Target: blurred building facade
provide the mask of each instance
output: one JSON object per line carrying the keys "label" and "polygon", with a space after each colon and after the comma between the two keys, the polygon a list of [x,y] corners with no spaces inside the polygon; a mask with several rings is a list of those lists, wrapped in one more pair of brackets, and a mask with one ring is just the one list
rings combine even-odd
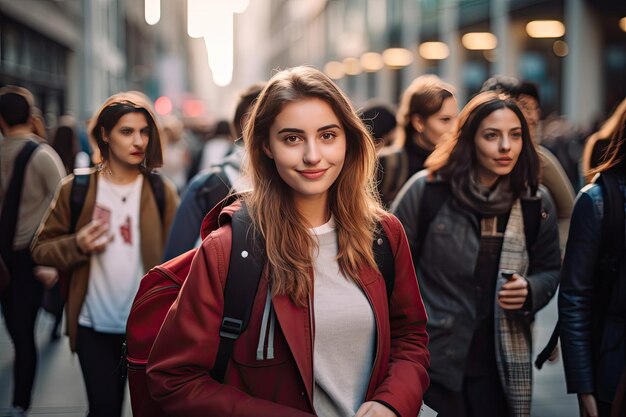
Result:
{"label": "blurred building facade", "polygon": [[188,72],[188,48],[183,36],[186,10],[175,2],[162,1],[161,25],[149,26],[144,19],[144,0],[0,0],[0,85],[11,84],[21,85],[32,91],[50,127],[60,114],[70,113],[81,119],[89,117],[110,94],[123,90],[132,89],[143,91],[153,99],[164,93],[178,99],[191,88]]}
{"label": "blurred building facade", "polygon": [[[610,0],[250,0],[246,10],[234,17],[234,66],[232,84],[220,88],[212,81],[204,40],[187,37],[187,0],[160,0],[161,20],[151,27],[144,19],[145,0],[0,0],[0,85],[12,83],[25,86],[35,93],[38,104],[51,122],[57,115],[70,112],[82,119],[91,115],[108,95],[123,89],[141,90],[153,98],[166,96],[177,114],[201,112],[212,119],[231,116],[238,91],[253,83],[268,79],[274,70],[308,63],[326,71],[360,104],[375,96],[395,103],[413,78],[424,73],[435,73],[458,88],[460,102],[464,102],[477,91],[484,80],[494,73],[504,73],[533,81],[540,85],[544,113],[557,113],[580,125],[585,125],[606,115],[626,93],[626,19],[619,27],[619,20],[626,17],[626,2]],[[564,29],[564,34],[547,38],[532,38],[525,26],[536,19],[558,21]],[[464,36],[469,33],[487,34],[473,50]]]}
{"label": "blurred building facade", "polygon": [[[324,69],[360,104],[370,97],[380,97],[396,103],[401,92],[416,75],[433,73],[456,85],[462,103],[477,92],[485,79],[498,72],[537,82],[540,87],[544,112],[562,114],[576,124],[585,125],[605,116],[626,94],[626,32],[620,28],[620,19],[626,17],[626,2],[609,0],[270,0],[270,66],[289,66],[307,63]],[[531,37],[526,24],[538,20],[558,21],[565,33],[546,38]],[[477,32],[484,35],[474,47],[464,35]]]}

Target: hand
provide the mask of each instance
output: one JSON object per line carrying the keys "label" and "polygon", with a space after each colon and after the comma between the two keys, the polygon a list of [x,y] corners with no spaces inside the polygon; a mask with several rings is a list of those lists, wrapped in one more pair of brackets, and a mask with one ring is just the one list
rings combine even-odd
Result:
{"label": "hand", "polygon": [[595,398],[593,394],[587,393],[578,394],[579,409],[580,417],[598,417],[597,405]]}
{"label": "hand", "polygon": [[528,283],[526,279],[518,274],[513,274],[511,280],[510,280],[504,284],[498,294],[498,303],[502,309],[509,310],[519,310],[524,304],[528,295]]}
{"label": "hand", "polygon": [[52,267],[40,266],[36,266],[33,271],[36,278],[43,284],[46,289],[50,289],[59,279],[59,275],[57,269]]}
{"label": "hand", "polygon": [[382,404],[375,401],[369,401],[362,404],[358,410],[354,417],[397,417],[393,411],[386,407]]}
{"label": "hand", "polygon": [[111,238],[106,238],[106,234],[108,231],[109,227],[108,223],[103,223],[99,220],[93,220],[79,230],[76,235],[76,241],[77,245],[82,252],[86,254],[96,253],[100,253],[104,251],[108,242],[110,242]]}

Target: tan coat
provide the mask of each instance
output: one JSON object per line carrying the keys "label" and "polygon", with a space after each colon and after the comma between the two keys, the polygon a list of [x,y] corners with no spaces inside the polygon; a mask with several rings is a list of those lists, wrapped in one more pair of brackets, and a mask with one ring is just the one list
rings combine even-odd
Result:
{"label": "tan coat", "polygon": [[[76,242],[76,232],[70,234],[70,200],[73,175],[65,178],[57,190],[57,194],[36,234],[31,246],[33,259],[40,265],[53,266],[62,271],[71,271],[66,307],[66,321],[71,350],[75,351],[78,319],[87,291],[90,273],[90,256],[80,252]],[[175,188],[169,181],[164,179],[165,205],[163,224],[161,222],[158,208],[148,179],[144,177],[140,202],[140,232],[141,254],[145,271],[160,263],[165,243],[179,200]],[[76,231],[88,224],[91,220],[96,198],[98,174],[92,173],[83,208],[77,220]]]}

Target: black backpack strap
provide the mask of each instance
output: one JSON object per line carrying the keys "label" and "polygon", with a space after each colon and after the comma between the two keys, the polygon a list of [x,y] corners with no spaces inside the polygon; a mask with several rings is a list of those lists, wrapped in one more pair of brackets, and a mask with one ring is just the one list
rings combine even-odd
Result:
{"label": "black backpack strap", "polygon": [[416,242],[414,242],[414,261],[417,262],[422,252],[422,246],[430,225],[443,205],[452,195],[449,183],[441,181],[426,181],[420,204]]}
{"label": "black backpack strap", "polygon": [[211,175],[208,175],[201,187],[197,190],[196,197],[199,207],[203,207],[203,212],[207,213],[226,197],[227,197],[231,189],[230,179],[228,177],[225,172],[224,167],[226,163],[219,165],[211,168]]}
{"label": "black backpack strap", "polygon": [[157,173],[148,173],[148,179],[151,186],[152,190],[158,209],[161,221],[163,223],[165,212],[165,188],[163,180],[161,176]]}
{"label": "black backpack strap", "polygon": [[0,236],[3,236],[0,240],[0,254],[6,263],[10,264],[11,258],[10,254],[12,250],[17,225],[19,209],[23,187],[24,178],[27,164],[30,158],[39,145],[33,141],[28,141],[22,148],[15,161],[11,178],[6,192],[4,196],[4,201],[0,218]]}
{"label": "black backpack strap", "polygon": [[214,366],[210,373],[215,380],[221,382],[223,381],[228,362],[235,342],[247,327],[263,269],[265,256],[265,249],[262,240],[251,228],[252,223],[246,207],[242,201],[242,208],[232,215],[232,245],[228,272],[224,295],[224,313],[220,330],[220,341]]}
{"label": "black backpack strap", "polygon": [[71,233],[75,232],[77,223],[84,204],[90,181],[90,174],[79,174],[74,176],[72,183],[70,199],[70,228],[69,232]]}
{"label": "black backpack strap", "polygon": [[373,250],[375,260],[379,270],[384,277],[387,294],[388,303],[389,301],[395,285],[395,262],[389,240],[382,226],[380,223],[374,235]]}
{"label": "black backpack strap", "polygon": [[537,240],[541,224],[544,214],[542,206],[542,200],[540,196],[536,198],[522,198],[521,203],[524,227],[526,246],[529,257],[534,246]]}
{"label": "black backpack strap", "polygon": [[558,342],[560,331],[560,325],[558,319],[550,337],[546,345],[542,350],[536,357],[535,364],[536,368],[540,370],[544,364],[549,358],[552,353],[556,347]]}

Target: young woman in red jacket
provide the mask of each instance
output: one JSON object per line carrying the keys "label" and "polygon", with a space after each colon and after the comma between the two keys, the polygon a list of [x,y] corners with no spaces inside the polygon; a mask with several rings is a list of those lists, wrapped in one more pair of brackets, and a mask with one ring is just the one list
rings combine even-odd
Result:
{"label": "young woman in red jacket", "polygon": [[[148,363],[148,382],[152,395],[170,416],[345,416],[368,417],[417,416],[428,383],[427,368],[430,361],[427,348],[426,319],[405,234],[397,219],[381,209],[374,182],[376,154],[373,140],[345,96],[329,78],[311,67],[299,67],[277,73],[262,91],[252,111],[243,135],[249,160],[248,173],[254,189],[242,195],[256,229],[264,237],[266,262],[248,326],[235,343],[222,385],[208,375],[215,362],[224,302],[223,292],[230,254],[231,226],[221,226],[203,241],[179,297],[169,312],[154,345]],[[384,280],[377,268],[372,249],[374,230],[381,225],[388,237],[395,261],[395,285],[388,298]]]}

